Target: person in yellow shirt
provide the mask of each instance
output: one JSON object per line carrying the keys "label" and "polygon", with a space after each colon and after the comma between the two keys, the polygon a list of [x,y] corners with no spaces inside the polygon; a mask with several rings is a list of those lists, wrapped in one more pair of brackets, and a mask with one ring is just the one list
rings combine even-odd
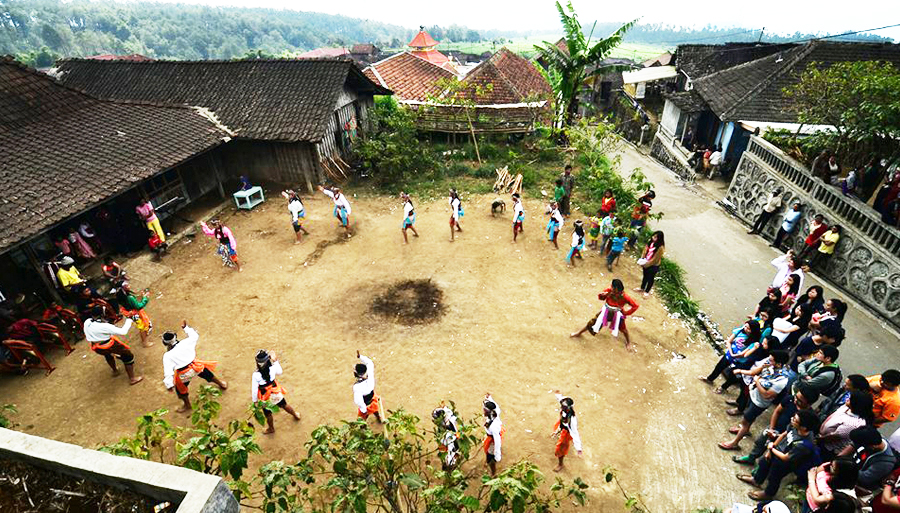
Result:
{"label": "person in yellow shirt", "polygon": [[827,260],[833,255],[837,244],[839,240],[842,229],[840,225],[834,225],[822,235],[818,249],[812,257],[809,264],[810,267],[818,267],[820,263],[822,268],[827,264]]}
{"label": "person in yellow shirt", "polygon": [[873,422],[876,428],[884,424],[892,422],[897,419],[900,409],[900,371],[890,369],[885,371],[880,375],[871,376],[867,378],[874,398],[873,407]]}
{"label": "person in yellow shirt", "polygon": [[70,290],[72,286],[85,283],[85,281],[74,265],[74,260],[70,257],[66,256],[61,259],[59,269],[57,272],[57,277],[60,285],[66,290]]}

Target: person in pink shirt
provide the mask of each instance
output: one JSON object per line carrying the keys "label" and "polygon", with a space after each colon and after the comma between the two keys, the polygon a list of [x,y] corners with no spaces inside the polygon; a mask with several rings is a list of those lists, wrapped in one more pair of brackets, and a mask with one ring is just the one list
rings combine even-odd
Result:
{"label": "person in pink shirt", "polygon": [[166,241],[165,233],[162,229],[154,208],[148,197],[144,197],[139,205],[135,209],[137,213],[146,224],[149,229],[156,233],[162,242]]}
{"label": "person in pink shirt", "polygon": [[806,502],[802,511],[807,512],[824,511],[835,498],[835,494],[841,494],[840,490],[852,490],[857,483],[859,468],[853,459],[849,457],[841,457],[808,470],[808,486],[806,490]]}
{"label": "person in pink shirt", "polygon": [[218,243],[217,254],[223,259],[223,266],[233,267],[238,271],[243,271],[237,256],[236,249],[236,241],[232,231],[217,220],[212,220],[208,226],[204,221],[200,223],[203,232],[208,236],[215,238]]}

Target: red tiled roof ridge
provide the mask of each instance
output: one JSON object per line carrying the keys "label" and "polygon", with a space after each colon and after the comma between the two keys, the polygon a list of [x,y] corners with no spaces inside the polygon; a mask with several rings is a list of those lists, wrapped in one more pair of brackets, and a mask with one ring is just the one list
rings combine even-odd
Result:
{"label": "red tiled roof ridge", "polygon": [[345,62],[353,63],[355,62],[351,57],[338,56],[334,57],[317,57],[300,59],[296,58],[241,59],[233,60],[221,59],[195,60],[160,59],[148,61],[134,61],[125,59],[107,60],[102,60],[79,57],[70,57],[58,60],[57,63],[66,62],[84,62],[99,63],[102,65],[110,65],[119,64],[124,61],[131,64],[142,65],[153,65],[177,63],[180,64],[196,64],[200,65],[217,64],[237,64],[253,62],[254,63],[261,63],[292,62],[301,60],[306,62],[313,61],[322,61]]}
{"label": "red tiled roof ridge", "polygon": [[428,33],[421,29],[408,44],[407,46],[418,48],[432,47],[437,45],[440,43],[432,38]]}

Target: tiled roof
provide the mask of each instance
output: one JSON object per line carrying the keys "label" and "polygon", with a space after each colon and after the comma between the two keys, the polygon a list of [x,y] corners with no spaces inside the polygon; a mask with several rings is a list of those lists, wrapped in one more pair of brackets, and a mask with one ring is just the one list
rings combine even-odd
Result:
{"label": "tiled roof", "polygon": [[409,47],[416,48],[427,48],[436,46],[439,43],[431,37],[428,33],[421,29],[416,35],[408,44]]}
{"label": "tiled roof", "polygon": [[[476,103],[484,105],[521,103],[527,99],[549,100],[552,96],[552,89],[544,77],[530,61],[503,47],[490,58],[477,66],[461,81],[465,83],[480,86],[485,94],[479,96],[474,94],[474,88],[469,94]],[[492,84],[492,91],[487,91],[486,84]]]}
{"label": "tiled roof", "polygon": [[371,43],[365,43],[363,44],[354,44],[349,52],[352,54],[372,54],[377,53],[379,49],[375,45]]}
{"label": "tiled roof", "polygon": [[792,123],[797,122],[797,115],[790,107],[790,100],[785,97],[783,90],[797,83],[809,64],[815,62],[817,66],[827,67],[839,62],[870,61],[884,61],[900,65],[900,45],[885,43],[860,43],[821,41],[812,41],[796,47],[706,76],[694,81],[694,87],[703,97],[717,116],[724,121],[741,120]]}
{"label": "tiled roof", "polygon": [[231,61],[166,61],[138,62],[67,59],[59,62],[59,75],[62,82],[101,98],[181,104],[205,107],[215,112],[221,121],[241,138],[295,142],[317,142],[323,138],[339,95],[347,84],[359,91],[390,94],[387,90],[372,82],[348,59],[253,60]]}
{"label": "tiled roof", "polygon": [[151,61],[155,59],[139,54],[116,55],[114,54],[101,54],[87,57],[87,59],[102,60],[118,60],[141,61]]}
{"label": "tiled roof", "polygon": [[393,91],[399,99],[425,101],[429,96],[440,92],[438,82],[442,80],[455,79],[455,75],[446,69],[414,56],[409,52],[401,52],[369,66],[364,70],[365,75],[374,82]]}
{"label": "tiled roof", "polygon": [[180,106],[168,106],[100,100],[55,82],[52,78],[27,68],[8,57],[0,57],[0,191],[0,252],[49,228],[55,224],[81,212],[155,174],[172,167],[221,143],[229,135],[196,109]]}
{"label": "tiled roof", "polygon": [[663,97],[671,101],[683,112],[700,112],[705,110],[709,107],[704,100],[696,90],[687,91],[674,93],[663,93]]}
{"label": "tiled roof", "polygon": [[347,48],[321,47],[323,48],[317,48],[300,54],[297,57],[301,59],[324,58],[335,57],[340,57],[348,54],[349,52]]}
{"label": "tiled roof", "polygon": [[647,60],[642,63],[643,67],[665,66],[670,65],[673,59],[673,54],[669,52],[665,52],[657,56]]}
{"label": "tiled roof", "polygon": [[434,49],[428,50],[413,50],[409,52],[416,57],[441,67],[454,73],[456,72],[455,68],[450,61],[448,57],[439,51]]}
{"label": "tiled roof", "polygon": [[798,45],[791,43],[780,44],[764,43],[727,43],[723,45],[705,45],[695,44],[679,45],[675,52],[674,59],[676,67],[690,78],[694,79],[789,49]]}

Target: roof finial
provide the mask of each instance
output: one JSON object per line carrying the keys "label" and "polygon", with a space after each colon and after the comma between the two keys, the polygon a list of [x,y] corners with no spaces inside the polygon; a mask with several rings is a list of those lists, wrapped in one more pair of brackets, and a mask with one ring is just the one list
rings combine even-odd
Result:
{"label": "roof finial", "polygon": [[425,27],[423,26],[425,25],[420,25],[420,32],[424,32]]}

